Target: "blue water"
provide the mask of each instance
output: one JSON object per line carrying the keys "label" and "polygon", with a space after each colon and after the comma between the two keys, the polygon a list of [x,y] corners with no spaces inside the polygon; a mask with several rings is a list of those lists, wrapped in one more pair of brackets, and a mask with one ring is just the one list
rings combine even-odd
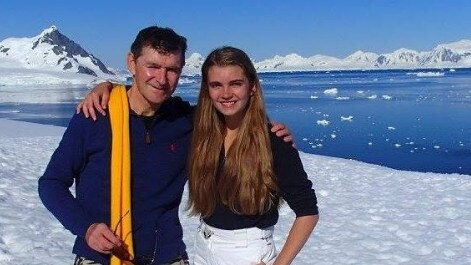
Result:
{"label": "blue water", "polygon": [[[471,174],[471,69],[434,70],[350,71],[280,73],[260,73],[270,119],[287,123],[295,137],[298,148],[304,152],[353,159],[404,170],[431,172]],[[47,91],[59,99],[59,103],[40,104],[36,103],[0,103],[0,117],[4,117],[41,123],[66,126],[80,97],[77,91],[81,91],[81,97],[88,88],[74,88],[74,94],[64,88]],[[193,83],[180,84],[176,94],[195,104],[198,91],[199,77],[189,78]],[[20,88],[14,98],[28,96],[28,88]],[[0,93],[12,93],[10,88],[0,87]],[[323,92],[333,88],[338,92],[335,94]],[[62,93],[58,97],[55,93]]]}

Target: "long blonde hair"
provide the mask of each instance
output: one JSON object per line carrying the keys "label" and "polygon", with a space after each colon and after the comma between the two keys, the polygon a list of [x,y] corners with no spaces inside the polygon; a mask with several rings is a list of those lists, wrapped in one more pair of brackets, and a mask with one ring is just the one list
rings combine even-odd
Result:
{"label": "long blonde hair", "polygon": [[[273,162],[266,113],[260,83],[254,66],[247,54],[239,49],[231,47],[223,47],[212,51],[203,64],[201,88],[194,119],[194,129],[189,160],[189,205],[192,214],[201,214],[201,216],[206,217],[212,214],[217,204],[221,203],[229,207],[234,213],[251,215],[264,213],[273,205],[277,187],[273,170]],[[249,100],[246,112],[236,138],[227,152],[227,156],[221,173],[217,176],[221,149],[224,141],[225,133],[224,117],[213,106],[208,89],[208,72],[211,66],[241,66],[251,86],[256,88]]]}

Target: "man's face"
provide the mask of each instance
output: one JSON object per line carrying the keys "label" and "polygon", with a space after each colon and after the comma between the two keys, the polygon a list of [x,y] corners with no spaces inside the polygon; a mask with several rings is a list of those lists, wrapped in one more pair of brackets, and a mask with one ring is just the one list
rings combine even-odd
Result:
{"label": "man's face", "polygon": [[129,71],[133,74],[134,77],[133,86],[137,86],[137,89],[144,99],[152,106],[159,106],[167,99],[171,96],[177,87],[182,68],[182,56],[181,51],[178,51],[170,53],[162,53],[147,46],[142,49],[141,55],[136,59],[132,53],[128,54],[127,62]]}

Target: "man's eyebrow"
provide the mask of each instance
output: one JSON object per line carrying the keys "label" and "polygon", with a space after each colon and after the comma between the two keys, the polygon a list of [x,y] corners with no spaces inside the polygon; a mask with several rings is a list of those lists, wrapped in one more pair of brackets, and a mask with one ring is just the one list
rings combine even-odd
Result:
{"label": "man's eyebrow", "polygon": [[158,63],[152,62],[145,62],[145,65],[152,66],[162,66]]}

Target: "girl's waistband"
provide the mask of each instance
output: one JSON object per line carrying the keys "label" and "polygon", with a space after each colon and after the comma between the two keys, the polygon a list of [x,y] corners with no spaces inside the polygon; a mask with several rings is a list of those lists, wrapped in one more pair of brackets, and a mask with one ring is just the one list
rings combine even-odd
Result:
{"label": "girl's waistband", "polygon": [[231,230],[219,229],[211,226],[207,224],[201,220],[200,227],[202,233],[205,238],[210,238],[208,237],[215,236],[223,239],[234,240],[239,240],[244,239],[248,240],[269,238],[273,236],[274,226],[271,226],[267,228],[262,229],[255,227],[248,228],[242,229]]}

